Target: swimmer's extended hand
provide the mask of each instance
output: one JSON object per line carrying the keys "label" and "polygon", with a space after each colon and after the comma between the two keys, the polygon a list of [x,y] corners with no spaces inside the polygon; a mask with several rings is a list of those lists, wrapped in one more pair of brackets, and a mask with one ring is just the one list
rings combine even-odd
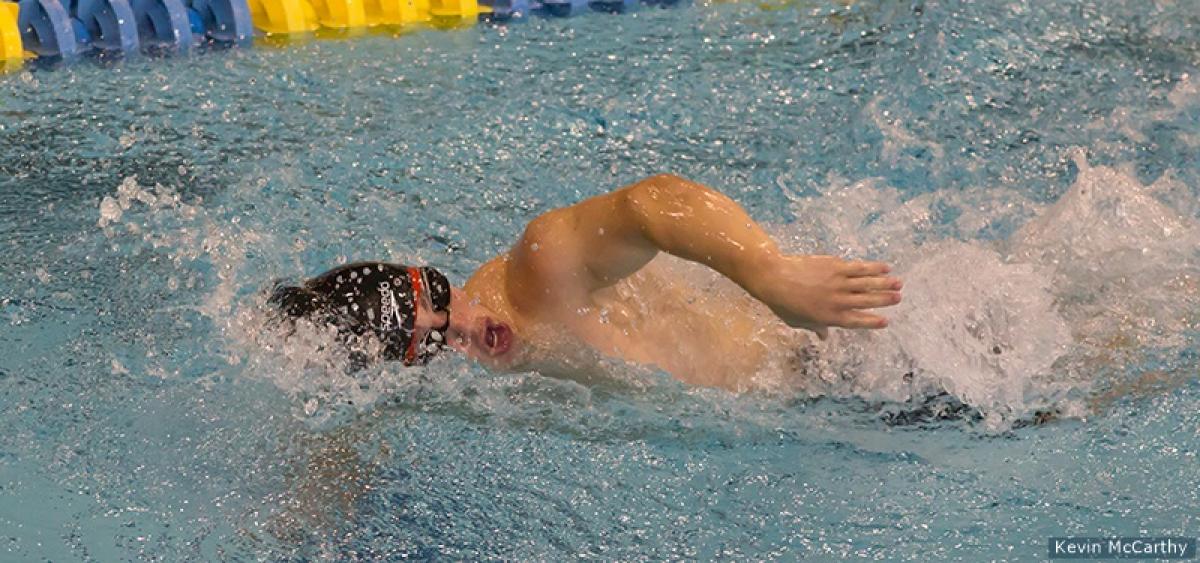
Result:
{"label": "swimmer's extended hand", "polygon": [[897,278],[886,276],[890,270],[888,265],[877,262],[848,261],[832,256],[794,256],[780,255],[768,259],[763,272],[747,285],[747,289],[789,326],[811,330],[824,340],[828,335],[828,326],[862,329],[875,329],[887,327],[887,320],[883,317],[863,310],[895,305],[900,302],[902,282]]}

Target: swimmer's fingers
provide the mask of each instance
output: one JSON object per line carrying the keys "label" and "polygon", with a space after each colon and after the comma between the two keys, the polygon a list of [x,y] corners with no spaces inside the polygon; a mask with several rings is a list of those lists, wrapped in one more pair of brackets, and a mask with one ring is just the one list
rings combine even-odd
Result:
{"label": "swimmer's fingers", "polygon": [[888,264],[881,262],[865,262],[858,261],[854,262],[846,262],[841,269],[841,274],[850,278],[874,276],[881,276],[890,272],[891,268]]}
{"label": "swimmer's fingers", "polygon": [[866,293],[854,293],[845,296],[839,301],[845,306],[857,309],[866,309],[891,306],[897,304],[901,301],[901,294],[896,291],[877,291]]}
{"label": "swimmer's fingers", "polygon": [[846,289],[852,292],[863,293],[877,291],[899,291],[902,287],[902,283],[900,279],[892,277],[876,276],[869,277],[857,277],[846,280]]}
{"label": "swimmer's fingers", "polygon": [[881,316],[859,311],[852,311],[845,314],[836,325],[844,328],[857,329],[880,329],[885,328],[888,324],[887,319]]}

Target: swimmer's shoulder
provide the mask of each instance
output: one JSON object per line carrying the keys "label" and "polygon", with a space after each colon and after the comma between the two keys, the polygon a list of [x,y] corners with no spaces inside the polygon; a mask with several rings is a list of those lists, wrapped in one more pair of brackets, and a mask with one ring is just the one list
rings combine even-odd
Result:
{"label": "swimmer's shoulder", "polygon": [[502,281],[511,302],[524,311],[544,313],[553,312],[564,304],[577,304],[586,299],[588,285],[579,277],[587,275],[579,258],[580,248],[573,233],[568,208],[547,212],[529,222],[520,237],[507,252],[488,263],[481,270],[494,270],[494,274],[485,272],[485,278],[497,282]]}
{"label": "swimmer's shoulder", "polygon": [[492,258],[477,269],[465,283],[463,289],[469,298],[494,311],[510,313],[529,320],[544,316],[548,311],[550,300],[539,299],[539,295],[546,295],[541,284],[534,273],[514,268],[510,254],[504,253]]}
{"label": "swimmer's shoulder", "polygon": [[473,273],[464,285],[464,291],[473,299],[479,299],[482,305],[491,307],[495,304],[490,301],[502,296],[496,295],[497,291],[504,288],[506,284],[506,278],[505,263],[507,259],[507,254],[501,254],[494,257],[482,265]]}

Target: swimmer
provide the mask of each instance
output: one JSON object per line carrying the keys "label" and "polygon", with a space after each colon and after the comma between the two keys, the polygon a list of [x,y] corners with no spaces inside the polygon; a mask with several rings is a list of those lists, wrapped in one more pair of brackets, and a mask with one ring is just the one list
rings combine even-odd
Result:
{"label": "swimmer", "polygon": [[[382,359],[422,365],[444,348],[456,350],[489,368],[504,371],[531,370],[570,377],[613,358],[661,369],[690,384],[741,389],[744,376],[760,370],[772,345],[771,334],[806,329],[824,340],[830,328],[882,329],[888,321],[871,310],[900,303],[902,284],[884,263],[846,260],[830,256],[787,255],[736,202],[708,187],[671,175],[658,175],[534,218],[511,249],[483,264],[460,289],[434,268],[372,262],[344,265],[296,286],[278,286],[270,300],[289,316],[336,325],[343,334],[376,339],[382,344]],[[707,266],[742,288],[735,295],[716,296],[648,265],[660,252]],[[624,279],[630,282],[622,291],[616,285]]]}

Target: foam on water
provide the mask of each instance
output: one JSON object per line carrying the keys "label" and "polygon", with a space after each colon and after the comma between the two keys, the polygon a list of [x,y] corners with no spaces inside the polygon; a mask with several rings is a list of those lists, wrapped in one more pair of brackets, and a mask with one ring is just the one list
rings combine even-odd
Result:
{"label": "foam on water", "polygon": [[[823,251],[880,258],[893,262],[906,284],[904,302],[890,311],[891,328],[877,332],[839,332],[822,346],[822,384],[806,387],[806,391],[889,401],[918,401],[943,391],[979,410],[992,427],[1005,427],[1010,421],[1047,409],[1074,416],[1086,416],[1085,399],[1094,387],[1112,384],[1095,378],[1121,371],[1117,366],[1103,365],[1115,349],[1127,354],[1131,363],[1151,349],[1178,347],[1196,326],[1199,227],[1196,220],[1163,203],[1191,191],[1167,175],[1148,187],[1127,171],[1088,164],[1081,150],[1071,152],[1079,173],[1068,192],[1050,206],[1039,206],[1005,189],[928,193],[902,202],[898,192],[871,179],[851,185],[835,182],[818,198],[795,198],[799,226],[780,233],[797,251]],[[990,238],[1008,231],[1010,237]]]}
{"label": "foam on water", "polygon": [[1143,345],[1179,344],[1182,333],[1195,326],[1193,316],[1196,304],[1197,244],[1200,240],[1200,227],[1194,218],[1182,214],[1156,198],[1155,193],[1179,192],[1169,176],[1150,186],[1143,186],[1132,174],[1104,166],[1090,167],[1079,152],[1074,156],[1080,175],[1065,196],[1016,233],[1009,242],[1011,260],[1039,263],[1053,268],[1055,288],[1073,322],[1087,327],[1086,336],[1109,338],[1118,336],[1104,326],[1135,331],[1128,335]]}

